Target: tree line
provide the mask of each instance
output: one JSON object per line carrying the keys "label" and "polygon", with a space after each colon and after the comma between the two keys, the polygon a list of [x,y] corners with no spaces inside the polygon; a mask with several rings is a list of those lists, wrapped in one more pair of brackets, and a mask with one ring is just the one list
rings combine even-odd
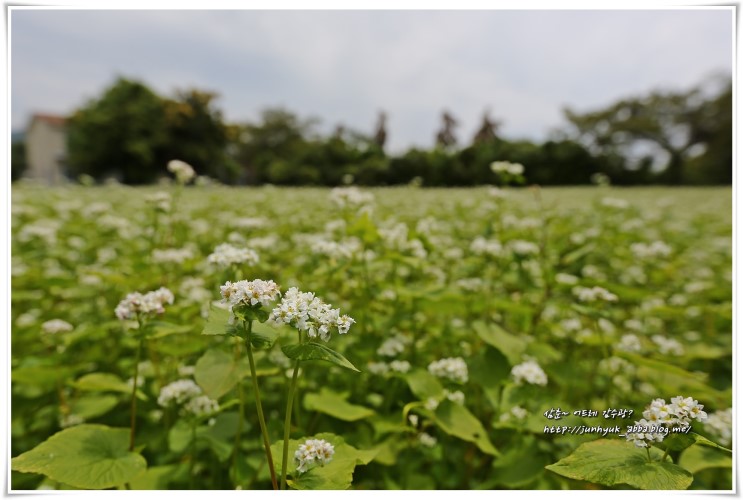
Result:
{"label": "tree line", "polygon": [[[323,185],[332,186],[350,182],[361,185],[396,185],[414,182],[429,186],[467,186],[498,183],[498,178],[488,167],[495,160],[524,164],[526,182],[544,185],[588,184],[601,173],[617,185],[656,184],[730,184],[732,180],[732,82],[727,78],[717,78],[714,91],[701,84],[685,91],[659,91],[620,100],[601,109],[580,113],[571,109],[563,110],[568,125],[544,142],[505,139],[498,132],[499,125],[486,114],[473,140],[462,144],[455,135],[456,117],[445,111],[433,149],[413,148],[399,155],[385,152],[387,138],[386,115],[381,113],[374,133],[366,134],[339,126],[331,135],[318,134],[318,120],[302,118],[285,109],[265,109],[257,121],[242,123],[227,123],[216,104],[217,94],[197,89],[182,90],[169,97],[160,96],[142,82],[122,78],[74,112],[67,124],[68,151],[64,168],[72,179],[84,174],[100,181],[112,177],[128,184],[148,184],[167,174],[166,163],[175,157],[192,164],[198,173],[229,184]],[[23,169],[23,144],[13,146],[12,172],[15,179]]]}

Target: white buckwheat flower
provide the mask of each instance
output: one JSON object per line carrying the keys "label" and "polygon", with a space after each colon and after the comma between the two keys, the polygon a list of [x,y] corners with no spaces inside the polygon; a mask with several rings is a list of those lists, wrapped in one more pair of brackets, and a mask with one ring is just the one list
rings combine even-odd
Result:
{"label": "white buckwheat flower", "polygon": [[44,322],[41,326],[42,330],[45,334],[56,334],[61,333],[68,332],[73,330],[73,326],[69,323],[63,320],[59,319],[55,319]]}
{"label": "white buckwheat flower", "polygon": [[136,292],[128,294],[116,307],[115,312],[118,319],[122,320],[128,320],[136,318],[139,314],[148,315],[165,313],[164,305],[173,303],[174,297],[171,291],[162,286],[160,289],[143,294]]}
{"label": "white buckwheat flower", "polygon": [[186,184],[192,180],[196,175],[196,174],[192,166],[187,163],[183,161],[179,160],[171,160],[167,166],[168,171],[174,174],[178,183],[182,184]]}
{"label": "white buckwheat flower", "polygon": [[173,404],[182,404],[202,394],[202,389],[193,381],[189,379],[180,379],[161,388],[157,403],[164,408]]}
{"label": "white buckwheat flower", "polygon": [[582,302],[594,302],[598,301],[611,302],[615,302],[619,299],[616,295],[603,288],[596,286],[590,288],[578,286],[572,289],[573,294]]}
{"label": "white buckwheat flower", "polygon": [[323,341],[329,341],[331,329],[336,328],[339,334],[346,334],[355,320],[347,315],[341,315],[339,309],[334,309],[312,293],[299,291],[296,287],[292,287],[284,295],[281,301],[272,311],[269,316],[269,321],[274,324],[287,324],[307,333],[309,338],[315,338],[319,336]]}
{"label": "white buckwheat flower", "polygon": [[684,353],[684,349],[683,345],[674,339],[669,338],[661,335],[652,335],[652,340],[658,347],[659,352],[662,354],[670,354],[678,356],[682,356]]}
{"label": "white buckwheat flower", "polygon": [[535,255],[539,253],[539,246],[533,242],[522,240],[513,240],[508,243],[509,247],[514,254],[520,256],[524,256]]}
{"label": "white buckwheat flower", "polygon": [[436,446],[437,442],[436,438],[424,432],[423,432],[418,435],[418,440],[421,445],[428,448],[432,448]]}
{"label": "white buckwheat flower", "polygon": [[699,422],[704,422],[707,418],[707,413],[703,411],[704,405],[699,405],[697,400],[695,400],[691,397],[678,396],[671,399],[671,403],[675,406],[676,414],[681,422],[688,424],[690,419],[693,419]]}
{"label": "white buckwheat flower", "polygon": [[519,163],[513,163],[506,161],[496,161],[491,163],[490,168],[492,172],[497,173],[507,173],[513,175],[522,175],[524,172],[524,166]]}
{"label": "white buckwheat flower", "polygon": [[532,360],[528,360],[513,367],[511,371],[511,374],[516,384],[520,385],[524,382],[536,385],[545,386],[548,382],[548,377],[536,361]]}
{"label": "white buckwheat flower", "polygon": [[253,250],[245,248],[241,248],[235,247],[228,243],[224,243],[217,246],[212,254],[207,257],[207,262],[221,267],[226,267],[239,264],[246,264],[251,266],[257,264],[259,260],[258,254]]}
{"label": "white buckwheat flower", "polygon": [[342,209],[346,208],[359,209],[363,208],[368,209],[374,204],[374,196],[370,193],[362,191],[355,187],[351,186],[352,187],[337,187],[332,189],[330,193],[330,199],[336,206]]}
{"label": "white buckwheat flower", "polygon": [[334,449],[333,445],[322,439],[309,439],[299,446],[294,455],[295,464],[299,473],[303,473],[317,465],[323,466],[329,463],[332,459],[334,453]]}
{"label": "white buckwheat flower", "polygon": [[645,418],[635,422],[634,426],[638,428],[641,432],[626,433],[626,440],[632,442],[637,447],[645,448],[649,447],[649,443],[658,442],[662,442],[668,430],[659,423],[648,422]]}
{"label": "white buckwheat flower", "polygon": [[642,351],[642,345],[637,335],[633,334],[626,334],[621,337],[619,343],[615,347],[619,350],[632,353],[636,353]]}
{"label": "white buckwheat flower", "polygon": [[460,356],[456,358],[445,358],[432,362],[428,366],[428,371],[433,375],[440,378],[444,378],[459,383],[466,383],[468,380],[468,371],[466,363]]}
{"label": "white buckwheat flower", "polygon": [[229,304],[230,313],[235,306],[248,306],[253,307],[257,305],[263,306],[267,306],[277,298],[280,294],[279,286],[271,280],[266,281],[259,279],[250,281],[244,280],[233,282],[227,281],[224,285],[220,287],[220,292],[223,298],[221,302]]}
{"label": "white buckwheat flower", "polygon": [[729,446],[732,442],[732,408],[727,409],[709,414],[704,427],[715,437],[716,437],[723,446]]}
{"label": "white buckwheat flower", "polygon": [[192,398],[185,404],[183,410],[187,413],[199,417],[211,415],[219,411],[219,406],[218,402],[205,395],[201,395]]}

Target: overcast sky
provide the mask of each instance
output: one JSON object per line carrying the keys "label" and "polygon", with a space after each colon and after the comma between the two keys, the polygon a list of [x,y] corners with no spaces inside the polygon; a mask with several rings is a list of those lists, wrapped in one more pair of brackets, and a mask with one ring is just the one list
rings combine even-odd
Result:
{"label": "overcast sky", "polygon": [[323,131],[331,131],[338,123],[371,134],[379,109],[387,111],[390,149],[432,146],[442,110],[447,109],[461,122],[456,132],[461,142],[469,142],[486,108],[501,123],[503,137],[541,140],[562,123],[563,106],[586,110],[608,104],[613,100],[659,88],[685,89],[718,72],[732,73],[732,14],[729,10],[686,10],[560,11],[149,11],[14,10],[11,14],[11,117],[13,130],[24,128],[32,112],[68,113],[102,92],[119,75],[143,81],[161,95],[171,95],[174,90],[194,87],[218,92],[218,104],[229,121],[254,120],[265,107],[283,106],[305,117],[320,117]]}

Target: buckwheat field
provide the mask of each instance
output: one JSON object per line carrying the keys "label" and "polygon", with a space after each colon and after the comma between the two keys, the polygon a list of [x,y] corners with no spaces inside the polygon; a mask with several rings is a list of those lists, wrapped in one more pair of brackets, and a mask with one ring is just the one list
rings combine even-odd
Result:
{"label": "buckwheat field", "polygon": [[214,185],[187,186],[180,182],[159,187],[41,187],[23,183],[12,186],[12,294],[10,452],[13,490],[62,489],[675,489],[728,490],[732,488],[732,235],[730,189],[519,188],[433,189],[415,188],[232,188]]}

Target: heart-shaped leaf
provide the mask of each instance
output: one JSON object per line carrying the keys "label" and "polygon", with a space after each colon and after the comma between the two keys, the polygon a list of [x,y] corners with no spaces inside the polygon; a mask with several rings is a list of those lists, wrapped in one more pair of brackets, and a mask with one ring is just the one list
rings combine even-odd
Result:
{"label": "heart-shaped leaf", "polygon": [[129,429],[112,428],[95,424],[84,424],[60,431],[33,449],[12,459],[11,464],[12,471],[43,474],[53,480],[61,482],[77,488],[90,489],[102,489],[122,485],[145,471],[147,465],[145,460],[140,454],[129,451]]}
{"label": "heart-shaped leaf", "polygon": [[691,473],[669,461],[661,462],[662,452],[654,448],[649,451],[653,461],[649,463],[646,449],[641,449],[628,442],[620,440],[600,439],[579,446],[572,454],[551,465],[545,466],[548,470],[569,478],[587,481],[608,486],[625,485],[648,490],[686,490],[694,479]]}

